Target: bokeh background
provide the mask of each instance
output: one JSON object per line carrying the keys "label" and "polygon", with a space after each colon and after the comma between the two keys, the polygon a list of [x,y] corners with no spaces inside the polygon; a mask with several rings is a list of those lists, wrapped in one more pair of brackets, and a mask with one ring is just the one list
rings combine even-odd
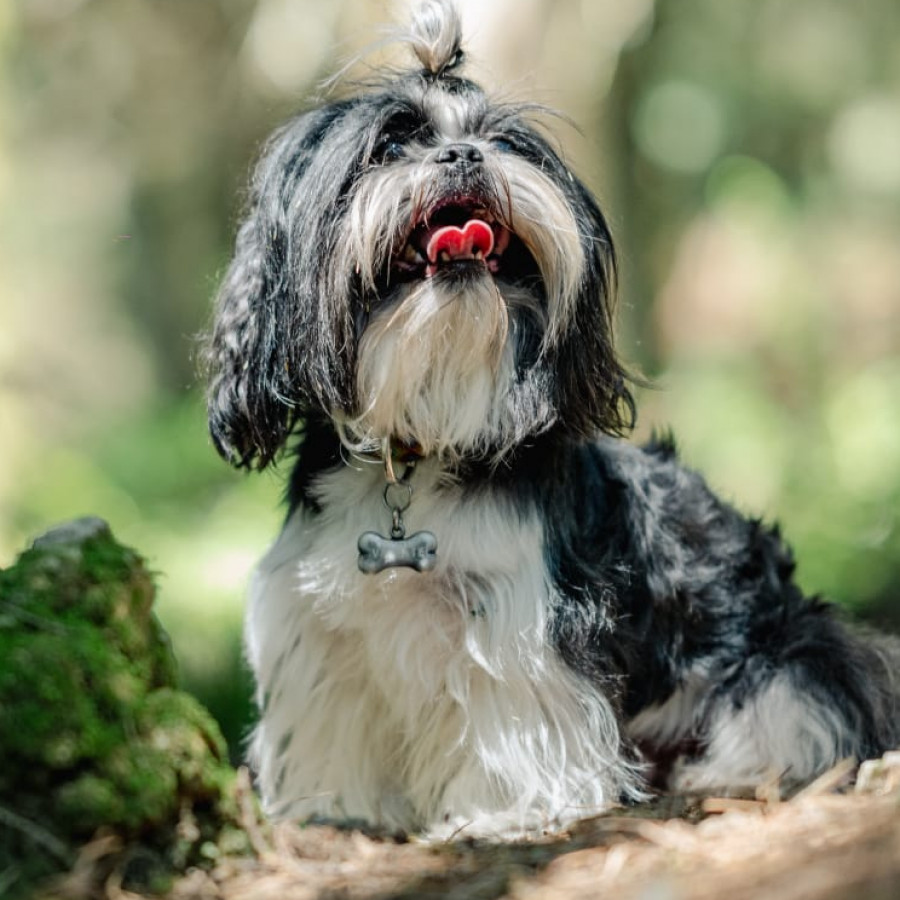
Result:
{"label": "bokeh background", "polygon": [[[503,96],[538,99],[578,124],[556,126],[565,154],[606,205],[622,259],[621,347],[654,387],[642,391],[638,437],[672,427],[688,463],[702,469],[716,489],[748,513],[779,520],[797,550],[801,585],[896,629],[900,615],[900,3],[888,0],[461,0],[473,73]],[[141,550],[159,576],[159,614],[173,638],[185,682],[218,715],[235,750],[248,723],[247,682],[240,658],[240,621],[247,571],[279,528],[283,471],[247,477],[222,464],[208,442],[195,353],[237,222],[248,168],[267,132],[322,91],[321,83],[401,16],[405,3],[341,0],[4,0],[0,9],[0,566],[8,564],[31,537],[59,520],[89,513],[107,517],[119,538]]]}

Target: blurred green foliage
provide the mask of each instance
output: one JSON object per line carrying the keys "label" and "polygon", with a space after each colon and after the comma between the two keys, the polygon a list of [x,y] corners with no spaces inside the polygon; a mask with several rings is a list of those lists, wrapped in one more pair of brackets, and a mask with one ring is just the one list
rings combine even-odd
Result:
{"label": "blurred green foliage", "polygon": [[[803,587],[893,624],[900,622],[900,402],[900,6],[893,0],[527,0],[461,1],[474,72],[506,95],[534,97],[560,109],[583,128],[561,131],[562,148],[601,196],[618,239],[622,263],[621,350],[655,385],[642,393],[639,437],[672,426],[687,460],[745,511],[780,520],[797,551]],[[0,11],[0,561],[52,522],[86,513],[101,515],[160,572],[160,613],[175,642],[185,681],[219,717],[235,751],[247,721],[247,683],[240,660],[240,616],[248,571],[279,527],[280,473],[244,478],[218,460],[207,439],[194,357],[238,216],[248,166],[265,135],[392,17],[385,2],[295,0],[17,0]]]}

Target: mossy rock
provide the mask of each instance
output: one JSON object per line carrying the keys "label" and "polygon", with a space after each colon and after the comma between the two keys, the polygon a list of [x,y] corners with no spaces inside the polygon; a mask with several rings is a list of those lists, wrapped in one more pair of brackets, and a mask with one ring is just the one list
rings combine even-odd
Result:
{"label": "mossy rock", "polygon": [[168,638],[153,614],[154,582],[141,557],[118,543],[102,520],[85,519],[57,528],[41,538],[8,569],[0,570],[0,881],[23,891],[38,878],[67,869],[80,847],[99,832],[119,837],[123,847],[141,847],[143,859],[154,858],[153,879],[215,854],[215,846],[223,839],[233,851],[238,826],[234,771],[228,763],[225,743],[213,718],[192,696],[177,690],[175,663]]}

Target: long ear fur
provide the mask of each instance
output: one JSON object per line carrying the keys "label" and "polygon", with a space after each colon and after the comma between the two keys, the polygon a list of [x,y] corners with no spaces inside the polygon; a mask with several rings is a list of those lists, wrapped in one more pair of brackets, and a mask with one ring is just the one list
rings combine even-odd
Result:
{"label": "long ear fur", "polygon": [[588,190],[575,177],[565,180],[572,208],[580,211],[579,227],[585,257],[585,271],[581,287],[567,331],[560,337],[553,354],[551,370],[555,373],[558,416],[566,429],[583,437],[594,437],[598,431],[615,435],[626,433],[634,426],[635,404],[629,385],[633,380],[621,364],[615,348],[614,319],[617,282],[617,265],[612,238],[602,213]]}
{"label": "long ear fur", "polygon": [[[501,133],[511,137],[531,164],[550,176],[559,187],[575,217],[584,261],[584,269],[577,295],[568,313],[565,327],[554,338],[539,364],[543,377],[539,380],[549,386],[557,421],[567,432],[590,439],[599,433],[621,434],[630,430],[634,421],[634,401],[628,385],[633,381],[618,359],[614,341],[614,320],[617,270],[613,240],[604,217],[589,190],[570,172],[549,142],[535,129],[514,113],[512,118],[499,119]],[[522,107],[525,116],[530,108]]]}
{"label": "long ear fur", "polygon": [[266,275],[273,267],[267,258],[277,252],[274,245],[267,246],[258,209],[241,226],[236,243],[235,255],[219,291],[214,326],[204,352],[209,384],[207,396],[210,434],[219,453],[234,465],[264,467],[273,457],[286,438],[292,424],[293,411],[289,403],[280,399],[277,349],[268,333],[273,327],[280,290]]}
{"label": "long ear fur", "polygon": [[[286,441],[298,419],[312,408],[331,410],[346,404],[352,359],[335,357],[335,347],[348,354],[353,342],[346,339],[352,324],[331,297],[337,288],[320,262],[333,234],[326,217],[333,219],[345,175],[356,159],[330,155],[331,171],[326,177],[319,170],[323,155],[319,149],[334,122],[347,110],[345,105],[337,104],[327,109],[311,112],[288,123],[270,141],[254,173],[248,211],[237,235],[235,254],[218,293],[213,328],[204,348],[210,433],[219,452],[234,465],[261,468],[271,462]],[[299,217],[296,206],[307,202],[309,209]]]}

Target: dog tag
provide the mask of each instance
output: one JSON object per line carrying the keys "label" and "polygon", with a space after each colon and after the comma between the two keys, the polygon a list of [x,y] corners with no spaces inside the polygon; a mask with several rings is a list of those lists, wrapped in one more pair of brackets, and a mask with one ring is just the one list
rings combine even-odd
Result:
{"label": "dog tag", "polygon": [[436,566],[437,539],[434,534],[428,531],[419,531],[407,537],[393,537],[387,538],[375,532],[370,531],[362,534],[358,541],[358,567],[364,574],[376,574],[388,568],[406,567],[422,572],[429,571]]}

